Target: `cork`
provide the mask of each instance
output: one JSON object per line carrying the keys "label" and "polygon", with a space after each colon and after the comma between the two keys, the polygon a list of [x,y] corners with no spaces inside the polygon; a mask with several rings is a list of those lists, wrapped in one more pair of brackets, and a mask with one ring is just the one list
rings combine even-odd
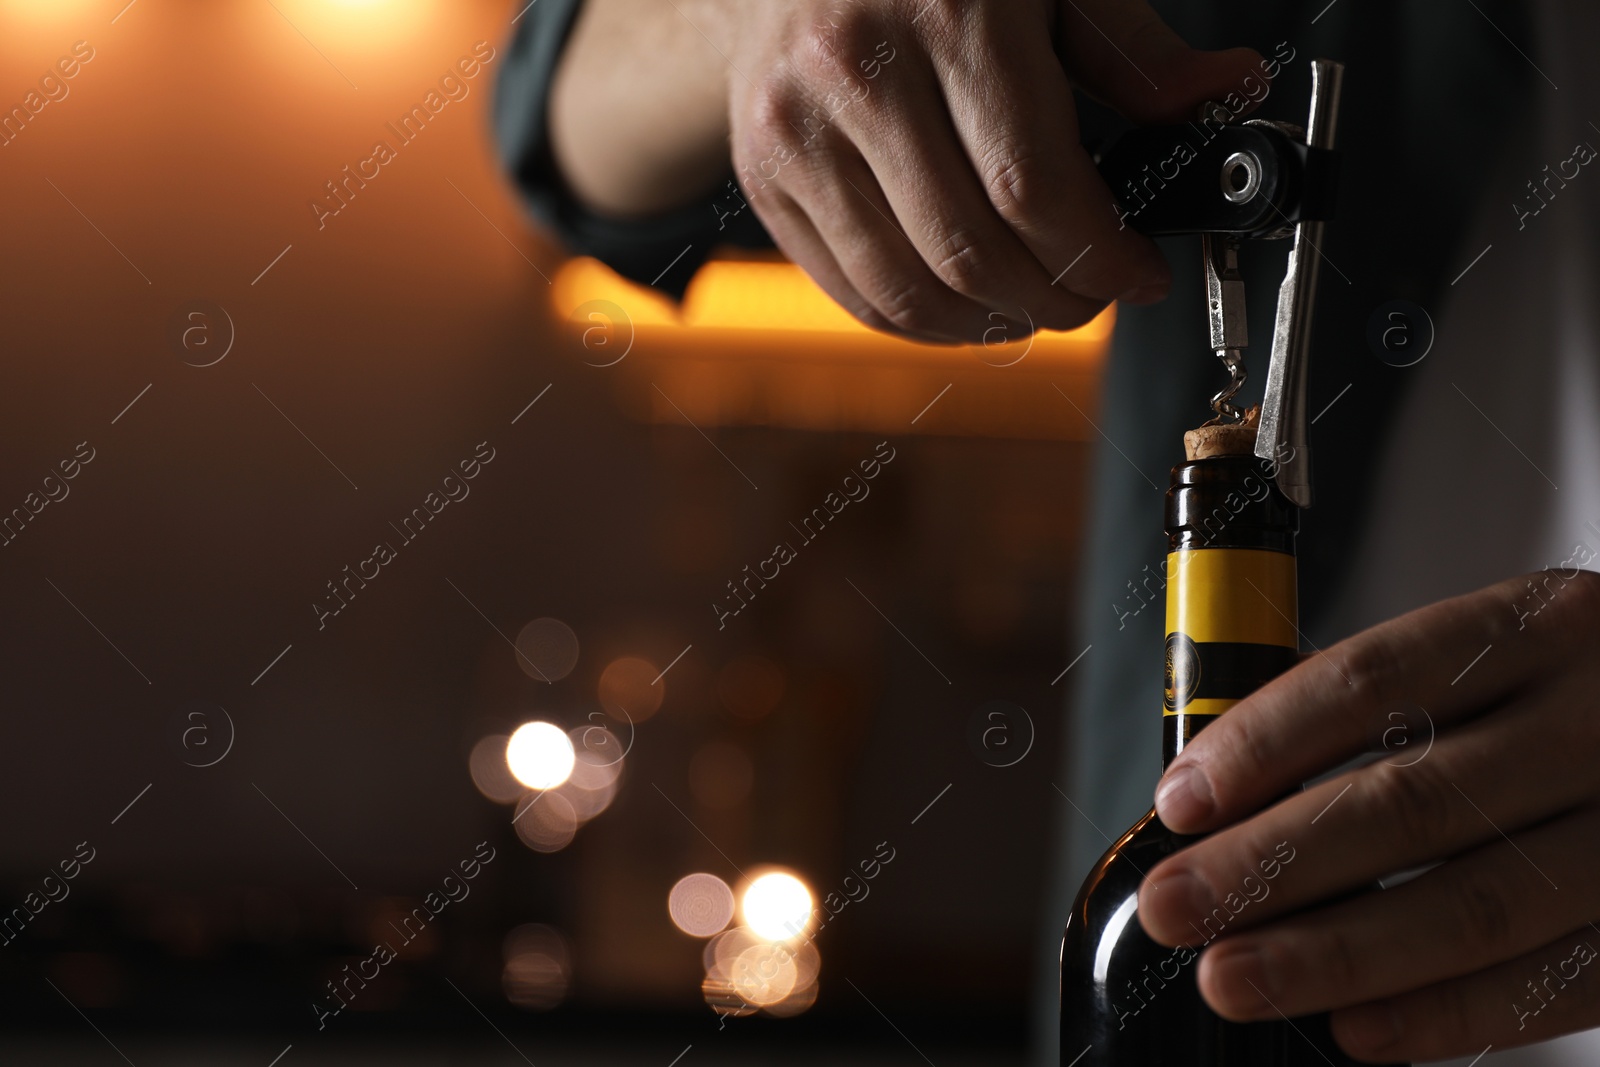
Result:
{"label": "cork", "polygon": [[1260,406],[1253,406],[1246,410],[1242,421],[1235,423],[1208,424],[1188,431],[1183,435],[1188,460],[1192,461],[1230,455],[1253,455],[1260,415]]}

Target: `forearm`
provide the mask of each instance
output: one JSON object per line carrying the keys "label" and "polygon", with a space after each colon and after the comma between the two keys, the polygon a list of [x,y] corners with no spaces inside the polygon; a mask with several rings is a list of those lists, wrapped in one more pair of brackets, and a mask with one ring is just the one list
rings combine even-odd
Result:
{"label": "forearm", "polygon": [[709,191],[729,166],[728,77],[737,77],[719,51],[727,52],[739,6],[735,0],[586,0],[555,74],[549,108],[551,146],[558,167],[573,194],[591,210],[617,217],[636,217],[667,211]]}

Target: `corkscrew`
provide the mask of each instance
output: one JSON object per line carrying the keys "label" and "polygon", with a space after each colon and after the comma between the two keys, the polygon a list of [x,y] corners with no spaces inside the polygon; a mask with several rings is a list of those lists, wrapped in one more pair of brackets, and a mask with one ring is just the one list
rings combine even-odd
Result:
{"label": "corkscrew", "polygon": [[1239,118],[1239,111],[1217,103],[1205,103],[1193,123],[1135,129],[1116,140],[1097,162],[1117,201],[1122,222],[1147,236],[1201,235],[1210,345],[1229,375],[1228,383],[1210,400],[1215,416],[1208,425],[1239,422],[1245,414],[1232,400],[1248,380],[1242,351],[1248,346],[1244,282],[1237,263],[1242,240],[1294,238],[1279,292],[1255,454],[1272,463],[1278,488],[1302,509],[1311,504],[1306,414],[1308,346],[1324,224],[1333,214],[1339,156],[1333,151],[1344,65],[1321,58],[1312,62],[1309,116],[1304,129],[1283,122]]}

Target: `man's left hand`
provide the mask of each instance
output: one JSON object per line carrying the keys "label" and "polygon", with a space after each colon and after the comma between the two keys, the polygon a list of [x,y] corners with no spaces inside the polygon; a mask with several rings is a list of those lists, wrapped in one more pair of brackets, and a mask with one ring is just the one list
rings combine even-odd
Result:
{"label": "man's left hand", "polygon": [[[1207,1002],[1225,1018],[1247,1022],[1331,1011],[1335,1037],[1349,1053],[1367,1060],[1428,1060],[1535,1042],[1600,1023],[1600,574],[1571,570],[1536,573],[1412,612],[1308,657],[1205,729],[1174,761],[1157,789],[1157,814],[1174,832],[1213,835],[1151,869],[1138,912],[1148,934],[1165,945],[1208,943],[1199,963],[1198,984]],[[1299,785],[1378,747],[1386,757],[1299,791]],[[1426,873],[1383,890],[1377,881],[1430,865]]]}

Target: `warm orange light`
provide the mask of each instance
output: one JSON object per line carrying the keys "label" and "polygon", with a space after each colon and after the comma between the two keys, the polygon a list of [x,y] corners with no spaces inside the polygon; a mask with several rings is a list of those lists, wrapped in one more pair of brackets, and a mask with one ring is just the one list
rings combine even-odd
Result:
{"label": "warm orange light", "polygon": [[[73,29],[81,29],[90,13],[98,15],[106,4],[89,0],[5,0],[0,5],[0,18],[9,24],[19,21],[42,24],[71,25]],[[116,8],[112,8],[112,14],[118,13]]]}
{"label": "warm orange light", "polygon": [[717,934],[706,943],[701,955],[706,974],[701,986],[705,999],[719,1014],[740,1015],[758,1009],[779,1017],[795,1016],[809,1009],[816,1000],[821,957],[813,941],[771,941],[746,927],[738,926]]}
{"label": "warm orange light", "polygon": [[759,1007],[774,1005],[782,1001],[794,991],[798,977],[794,955],[785,948],[769,944],[758,944],[745,949],[733,962],[729,969],[732,989],[746,1002]]}
{"label": "warm orange light", "polygon": [[665,695],[665,682],[660,671],[650,662],[638,657],[627,656],[612,661],[603,671],[598,683],[598,698],[605,711],[620,722],[635,724],[648,718],[660,708]]}
{"label": "warm orange light", "polygon": [[[681,309],[655,290],[625,280],[594,259],[578,258],[565,263],[552,281],[555,309],[582,331],[611,330],[605,339],[619,356],[631,331],[699,332],[709,342],[718,330],[773,332],[803,336],[846,335],[910,348],[919,347],[933,358],[958,354],[968,360],[976,346],[939,347],[917,346],[879,334],[859,324],[793,263],[771,261],[713,260],[702,267],[691,282]],[[1110,307],[1085,326],[1069,332],[1044,332],[1035,337],[1030,356],[1098,354],[1109,338],[1116,314]]]}
{"label": "warm orange light", "polygon": [[797,267],[773,256],[711,260],[694,275],[680,307],[650,287],[629,283],[592,258],[568,260],[553,276],[553,309],[565,322],[578,359],[609,377],[625,410],[642,421],[684,426],[772,426],[827,431],[1089,440],[1100,371],[1116,320],[1113,306],[1076,331],[1024,334],[997,321],[979,344],[928,345],[870,330],[855,321]]}
{"label": "warm orange light", "polygon": [[427,24],[435,6],[430,0],[272,0],[280,15],[319,49],[335,48],[362,53],[381,51],[412,38]]}

